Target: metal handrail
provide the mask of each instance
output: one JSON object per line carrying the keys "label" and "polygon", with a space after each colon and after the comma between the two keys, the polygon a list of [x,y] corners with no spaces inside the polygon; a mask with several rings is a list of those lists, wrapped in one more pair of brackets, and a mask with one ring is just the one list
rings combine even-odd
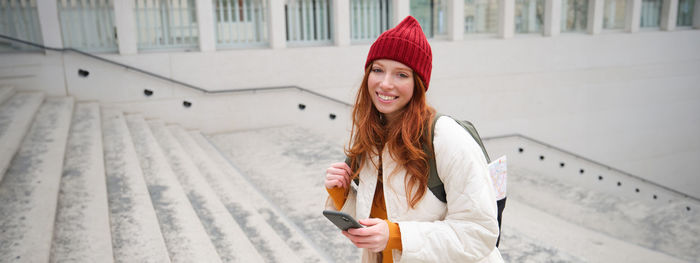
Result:
{"label": "metal handrail", "polygon": [[632,174],[599,162],[582,156],[574,153],[552,145],[530,137],[520,134],[515,133],[513,134],[509,134],[496,136],[486,137],[482,138],[483,141],[500,139],[512,137],[518,137],[540,144],[544,146],[564,153],[575,157],[584,161],[589,162],[615,172],[628,176],[641,181],[645,183],[650,184],[683,197],[690,199],[700,203],[700,199],[667,187]]}
{"label": "metal handrail", "polygon": [[72,48],[61,48],[49,47],[35,43],[0,34],[0,38],[2,38],[16,42],[46,50],[61,52],[73,52],[87,57],[118,66],[156,78],[202,92],[208,94],[231,93],[251,92],[277,90],[290,89],[296,89],[302,92],[306,92],[313,95],[341,104],[350,108],[353,105],[344,101],[307,89],[297,86],[292,85],[288,86],[266,87],[239,89],[233,89],[217,90],[211,91],[192,84],[187,83],[177,80],[152,72],[131,66],[89,53]]}

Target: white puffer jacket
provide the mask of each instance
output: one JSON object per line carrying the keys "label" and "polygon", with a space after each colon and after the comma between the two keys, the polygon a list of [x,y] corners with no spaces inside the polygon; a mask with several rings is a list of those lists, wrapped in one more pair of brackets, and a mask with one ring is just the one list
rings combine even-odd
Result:
{"label": "white puffer jacket", "polygon": [[[402,251],[393,250],[393,262],[503,262],[499,251],[495,246],[499,231],[497,221],[497,211],[495,195],[485,160],[480,147],[467,131],[449,117],[443,116],[436,123],[433,140],[438,174],[444,184],[447,197],[447,205],[438,199],[427,189],[423,197],[413,209],[409,208],[404,185],[406,171],[395,163],[386,149],[382,152],[384,192],[388,219],[399,224],[401,233]],[[369,218],[377,180],[378,170],[367,160],[360,174],[360,182],[356,189],[351,189],[341,211],[349,214],[358,219]],[[379,262],[378,254],[364,249],[362,262]],[[335,210],[332,200],[328,198],[325,209]],[[374,162],[377,163],[378,157],[374,156]]]}

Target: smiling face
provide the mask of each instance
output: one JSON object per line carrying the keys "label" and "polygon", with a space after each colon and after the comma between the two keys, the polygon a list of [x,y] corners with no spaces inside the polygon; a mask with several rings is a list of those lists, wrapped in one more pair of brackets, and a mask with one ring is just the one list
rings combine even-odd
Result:
{"label": "smiling face", "polygon": [[387,120],[394,121],[401,111],[408,103],[411,99],[414,91],[414,85],[413,70],[407,66],[397,61],[386,59],[380,59],[373,62],[370,71],[367,81],[367,86],[374,105],[379,112],[383,113]]}

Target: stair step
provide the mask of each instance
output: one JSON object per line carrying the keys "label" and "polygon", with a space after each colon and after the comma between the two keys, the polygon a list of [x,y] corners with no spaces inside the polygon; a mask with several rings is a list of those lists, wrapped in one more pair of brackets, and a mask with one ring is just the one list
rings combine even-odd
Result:
{"label": "stair step", "polygon": [[[509,182],[509,199],[520,200],[524,204],[535,208],[555,217],[559,217],[569,223],[616,239],[623,240],[630,244],[661,252],[676,257],[690,261],[700,258],[700,254],[695,248],[700,245],[700,225],[697,218],[683,208],[686,206],[678,202],[673,203],[661,202],[655,204],[629,197],[621,196],[593,188],[589,188],[582,184],[575,184],[564,178],[565,174],[561,173],[559,177],[553,177],[551,173],[522,166],[514,162],[508,164]],[[598,222],[607,222],[602,225]],[[633,253],[638,256],[642,253]],[[564,247],[562,243],[558,247]]]}
{"label": "stair step", "polygon": [[[290,125],[227,133],[220,133],[206,138],[234,168],[282,213],[286,215],[290,223],[298,227],[313,247],[333,262],[345,262],[360,261],[361,253],[335,226],[322,215],[323,203],[328,194],[323,186],[323,174],[328,164],[343,160],[342,141],[331,140],[323,135],[299,126]],[[285,180],[279,179],[282,174]]]}
{"label": "stair step", "polygon": [[[162,121],[150,121],[149,125],[169,161],[170,165],[186,193],[195,211],[198,215],[212,242],[215,246],[222,260],[226,262],[263,262],[262,258],[256,253],[254,248],[249,242],[240,228],[213,191],[192,160],[170,130]],[[243,258],[248,252],[254,253]]]}
{"label": "stair step", "polygon": [[102,122],[105,168],[106,174],[114,259],[118,262],[170,262],[169,256],[151,200],[125,119],[119,110],[102,108]]}
{"label": "stair step", "polygon": [[34,93],[22,92],[14,95],[7,101],[0,106],[0,144],[4,148],[0,153],[0,180],[1,182],[13,157],[17,151],[23,138],[27,132],[31,124],[35,114],[44,99],[44,93]]}
{"label": "stair step", "polygon": [[[155,136],[160,139],[165,139],[161,145],[171,145],[170,150],[166,149],[165,152],[171,152],[171,164],[179,178],[186,179],[181,181],[202,221],[223,260],[227,262],[264,262],[263,258],[258,252],[213,190],[207,182],[207,177],[203,177],[203,173],[210,173],[213,166],[211,161],[187,132],[181,126],[168,126],[172,136]],[[205,209],[204,205],[199,206],[195,204],[206,200],[211,208]],[[158,133],[155,128],[153,133]],[[173,142],[174,138],[178,142]]]}
{"label": "stair step", "polygon": [[6,86],[2,86],[4,87],[0,87],[0,104],[1,106],[4,102],[15,94],[15,89],[12,87]]}
{"label": "stair step", "polygon": [[[559,259],[557,255],[552,255],[553,252],[560,254],[568,254],[581,258],[583,262],[662,262],[666,263],[677,262],[689,262],[678,258],[676,254],[670,254],[639,246],[630,241],[631,237],[620,239],[611,236],[585,227],[585,226],[520,202],[525,199],[508,198],[508,207],[504,212],[504,217],[514,219],[506,221],[504,232],[514,228],[523,235],[538,241],[538,245],[553,244],[556,249],[548,249],[546,258],[537,259],[530,256],[529,261],[539,262]],[[504,246],[504,251],[512,250],[514,254],[529,255],[541,253],[530,248],[519,246],[511,246],[502,240],[500,245]],[[564,257],[563,261],[568,262],[573,261]]]}
{"label": "stair step", "polygon": [[[321,262],[327,260],[313,249],[292,224],[287,221],[284,216],[277,212],[271,203],[267,200],[233,167],[224,158],[208,141],[200,132],[190,132],[191,136],[208,156],[212,163],[207,164],[205,175],[220,198],[242,227],[258,250],[269,262],[288,262],[293,258],[300,258],[305,262]],[[279,249],[289,247],[289,250]]]}
{"label": "stair step", "polygon": [[135,149],[138,155],[143,173],[162,231],[172,262],[221,262],[215,249],[187,197],[183,189],[169,165],[167,160],[145,120],[139,115],[130,115],[126,117]]}
{"label": "stair step", "polygon": [[[10,165],[6,175],[0,184],[0,242],[0,257],[3,262],[45,262],[49,261],[51,238],[53,231],[57,200],[67,138],[70,125],[73,106],[73,98],[48,98],[41,106],[29,131],[22,142],[19,150]],[[35,97],[25,102],[36,101]]]}
{"label": "stair step", "polygon": [[95,103],[78,103],[75,108],[66,148],[62,175],[59,192],[55,226],[51,254],[51,262],[81,261],[88,262],[113,262],[113,258],[104,164],[99,104]]}

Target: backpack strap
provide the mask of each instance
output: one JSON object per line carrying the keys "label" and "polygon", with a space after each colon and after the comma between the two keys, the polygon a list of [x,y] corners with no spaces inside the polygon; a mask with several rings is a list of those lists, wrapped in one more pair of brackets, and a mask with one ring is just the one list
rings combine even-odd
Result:
{"label": "backpack strap", "polygon": [[[423,148],[424,153],[429,157],[429,171],[428,182],[427,182],[429,190],[441,201],[445,204],[447,202],[446,198],[446,194],[443,183],[438,175],[436,162],[434,152],[424,143]],[[445,116],[452,118],[454,120],[468,132],[480,146],[488,164],[490,163],[490,159],[479,135],[472,123],[465,121],[459,121],[447,115],[445,115],[437,112],[431,123],[430,127],[424,128],[424,133],[430,132],[430,146],[432,146],[434,135],[435,124],[440,117]],[[345,162],[349,167],[351,164],[350,158],[346,157]],[[359,177],[352,180],[359,186]],[[354,172],[357,167],[351,167]]]}
{"label": "backpack strap", "polygon": [[[424,146],[423,148],[425,153],[429,156],[429,168],[428,187],[439,200],[446,203],[446,194],[443,183],[439,177],[437,171],[434,150],[432,151],[428,148]],[[433,142],[435,125],[437,121],[440,117],[445,116],[452,118],[454,120],[468,132],[480,146],[488,164],[490,160],[489,156],[478,133],[472,123],[468,121],[459,121],[447,115],[436,113],[431,126],[429,127],[431,134],[431,139],[430,141],[431,147]],[[426,133],[429,129],[425,129]]]}
{"label": "backpack strap", "polygon": [[425,133],[430,132],[430,148],[424,144],[423,147],[424,152],[429,158],[429,171],[428,182],[427,182],[429,190],[441,201],[445,204],[447,202],[446,198],[446,194],[443,183],[438,175],[436,161],[433,148],[434,129],[437,121],[443,114],[437,113],[431,123],[431,126],[424,129]]}

